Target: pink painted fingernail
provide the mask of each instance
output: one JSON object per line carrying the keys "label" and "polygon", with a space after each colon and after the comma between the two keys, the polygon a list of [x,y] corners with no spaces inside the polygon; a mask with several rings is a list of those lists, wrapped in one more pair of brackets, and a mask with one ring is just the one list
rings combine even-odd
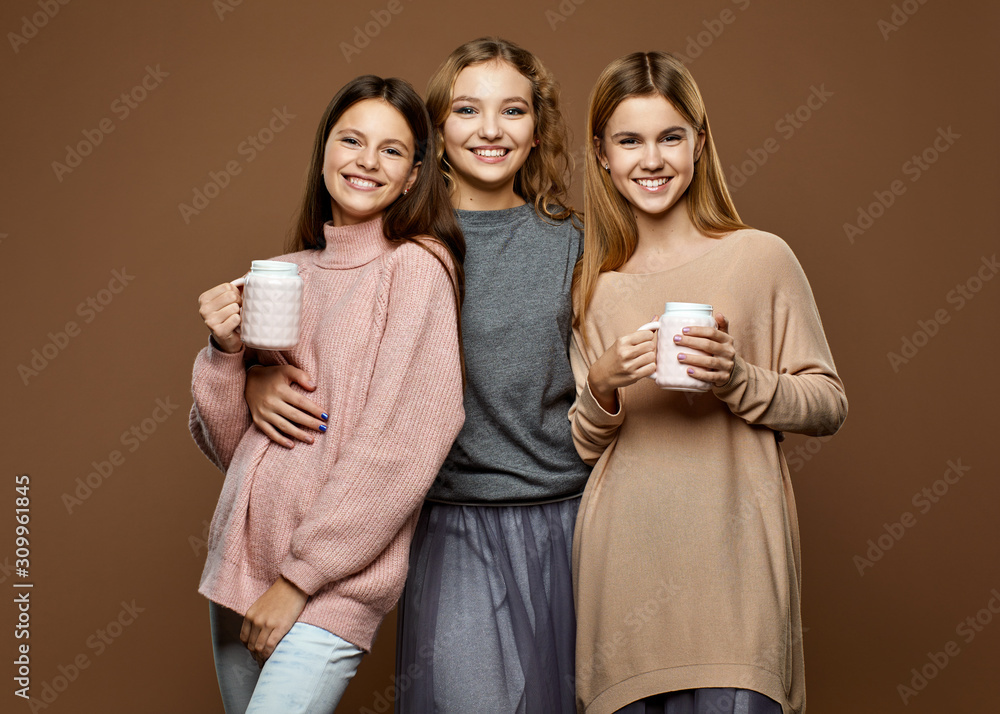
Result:
{"label": "pink painted fingernail", "polygon": [[682,337],[679,335],[675,335],[673,338],[674,342],[676,343],[681,341]]}
{"label": "pink painted fingernail", "polygon": [[689,368],[687,371],[687,373],[692,376],[694,371],[693,368]]}
{"label": "pink painted fingernail", "polygon": [[690,330],[690,328],[689,327],[685,327],[681,330],[684,334],[688,334]]}
{"label": "pink painted fingernail", "polygon": [[683,361],[686,357],[686,355],[684,354],[679,354],[678,356],[678,360]]}

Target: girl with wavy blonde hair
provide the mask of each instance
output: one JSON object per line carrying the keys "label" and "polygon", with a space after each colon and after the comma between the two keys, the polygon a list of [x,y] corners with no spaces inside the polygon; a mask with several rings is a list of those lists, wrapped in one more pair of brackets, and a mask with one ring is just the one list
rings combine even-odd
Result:
{"label": "girl with wavy blonde hair", "polygon": [[[428,85],[426,102],[433,122],[438,130],[438,157],[441,169],[451,189],[460,192],[464,179],[463,172],[450,164],[443,138],[443,130],[452,111],[454,85],[462,71],[468,67],[489,64],[507,64],[531,83],[530,100],[533,119],[533,151],[527,154],[522,163],[512,166],[513,193],[523,201],[531,203],[540,216],[558,220],[570,218],[573,212],[568,203],[569,174],[573,168],[568,146],[568,131],[560,110],[558,86],[550,73],[536,56],[515,44],[500,38],[487,37],[468,42],[456,49],[433,75]],[[466,208],[460,201],[455,203],[458,209]]]}
{"label": "girl with wavy blonde hair", "polygon": [[414,534],[408,579],[398,614],[397,682],[409,676],[409,687],[398,686],[396,713],[453,712],[568,714],[575,712],[573,669],[575,627],[570,568],[571,539],[580,497],[589,469],[576,455],[566,415],[576,393],[568,355],[572,319],[571,276],[583,246],[568,198],[568,132],[560,111],[558,86],[539,58],[514,43],[498,38],[481,38],[457,47],[430,79],[426,102],[439,139],[439,157],[466,240],[466,295],[462,313],[468,384],[465,395],[466,422],[430,492]]}

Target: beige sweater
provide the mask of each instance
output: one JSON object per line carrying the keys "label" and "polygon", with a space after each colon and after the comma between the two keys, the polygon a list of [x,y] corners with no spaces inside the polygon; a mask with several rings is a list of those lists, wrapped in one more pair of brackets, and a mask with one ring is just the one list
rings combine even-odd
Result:
{"label": "beige sweater", "polygon": [[[576,332],[571,355],[579,394],[570,415],[577,450],[595,468],[582,499],[574,540],[574,568],[578,626],[577,649],[577,705],[588,714],[605,714],[648,695],[690,688],[735,687],[758,691],[781,703],[785,712],[804,712],[805,698],[800,596],[800,547],[796,511],[789,473],[773,430],[819,435],[835,433],[847,415],[847,398],[834,366],[808,282],[790,248],[776,235],[743,229],[720,239],[719,245],[685,265],[658,273],[639,275],[610,272],[601,275],[587,316],[588,349]],[[738,356],[728,385],[705,393],[664,391],[647,378],[619,391],[620,412],[611,415],[597,404],[586,383],[589,367],[613,341],[662,312],[664,301],[708,303],[728,317]]]}

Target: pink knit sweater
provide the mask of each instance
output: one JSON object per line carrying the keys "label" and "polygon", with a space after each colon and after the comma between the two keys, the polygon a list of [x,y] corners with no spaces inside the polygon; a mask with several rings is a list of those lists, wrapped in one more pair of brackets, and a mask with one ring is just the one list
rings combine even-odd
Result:
{"label": "pink knit sweater", "polygon": [[[226,475],[210,531],[208,555],[199,590],[207,597],[242,614],[282,575],[310,595],[299,621],[319,626],[368,651],[380,623],[397,601],[406,578],[409,546],[421,503],[464,420],[456,312],[450,278],[439,262],[422,247],[411,244],[393,245],[383,237],[380,219],[355,226],[324,229],[327,247],[278,257],[299,264],[304,286],[302,331],[298,347],[284,352],[250,350],[230,355],[207,345],[198,355],[194,365],[190,430],[199,447]],[[328,430],[311,444],[298,443],[292,450],[271,442],[253,423],[244,399],[245,367],[251,359],[263,364],[293,364],[310,374],[318,388],[308,396],[329,413]]]}

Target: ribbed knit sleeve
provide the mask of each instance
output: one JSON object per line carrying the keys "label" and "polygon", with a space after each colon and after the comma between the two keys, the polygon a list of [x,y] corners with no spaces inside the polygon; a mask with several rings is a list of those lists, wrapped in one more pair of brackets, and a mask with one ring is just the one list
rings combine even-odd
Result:
{"label": "ribbed knit sleeve", "polygon": [[574,330],[573,338],[570,347],[570,359],[577,387],[577,397],[568,414],[571,424],[573,442],[582,460],[589,465],[594,465],[615,437],[624,419],[624,415],[619,398],[617,411],[614,415],[606,411],[597,401],[591,391],[588,379],[589,372],[594,356],[585,353],[579,330]]}
{"label": "ribbed knit sleeve", "polygon": [[311,595],[326,584],[362,570],[376,558],[417,511],[464,420],[456,310],[451,281],[438,259],[419,246],[406,244],[395,250],[388,276],[388,291],[383,291],[385,322],[367,397],[353,433],[345,443],[321,491],[292,536],[291,551],[280,568],[283,576]]}
{"label": "ribbed knit sleeve", "polygon": [[770,322],[771,365],[755,365],[739,357],[740,345],[736,343],[737,357],[732,377],[726,385],[714,389],[715,394],[727,404],[732,412],[749,423],[777,430],[817,436],[835,434],[846,418],[848,407],[844,386],[837,373],[808,280],[790,248],[776,236],[759,233],[745,268],[748,274],[760,276],[758,305],[774,305]]}
{"label": "ribbed knit sleeve", "polygon": [[226,353],[213,346],[211,342],[197,354],[193,370],[192,389],[193,403],[189,417],[189,429],[198,447],[223,472],[227,471],[237,446],[252,422],[249,409],[244,399],[245,373],[244,361],[247,350],[236,353]]}

